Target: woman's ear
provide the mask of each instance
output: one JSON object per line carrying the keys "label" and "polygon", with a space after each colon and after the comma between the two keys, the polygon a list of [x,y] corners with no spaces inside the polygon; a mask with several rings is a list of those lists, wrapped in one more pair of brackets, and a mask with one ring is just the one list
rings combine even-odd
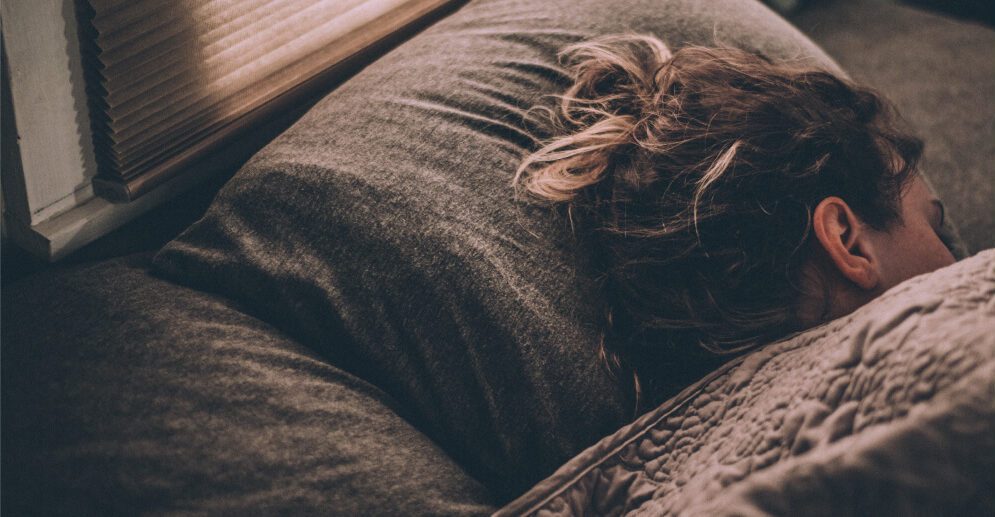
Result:
{"label": "woman's ear", "polygon": [[870,291],[876,288],[881,280],[870,239],[869,231],[844,201],[838,197],[827,197],[818,204],[813,212],[813,230],[816,238],[838,271],[855,285],[866,291]]}

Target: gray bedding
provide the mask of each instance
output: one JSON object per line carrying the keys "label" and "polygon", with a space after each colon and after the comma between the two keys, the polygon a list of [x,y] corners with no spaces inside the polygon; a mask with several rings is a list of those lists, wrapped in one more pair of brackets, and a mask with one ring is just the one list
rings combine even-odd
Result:
{"label": "gray bedding", "polygon": [[341,370],[228,300],[167,282],[148,273],[149,256],[138,255],[94,264],[29,279],[4,290],[2,329],[2,509],[3,516],[273,515],[485,515],[494,509],[490,493],[404,418],[407,410],[375,386]]}
{"label": "gray bedding", "polygon": [[504,509],[497,515],[811,515],[995,515],[995,331],[995,250],[988,250],[948,268],[907,281],[850,315],[753,352],[721,368],[687,390],[584,452]]}
{"label": "gray bedding", "polygon": [[[252,160],[224,187],[204,217],[156,255],[129,257],[50,273],[4,288],[2,305],[3,515],[268,514],[297,515],[486,515],[522,495],[502,512],[566,513],[845,514],[849,511],[951,513],[993,510],[992,454],[993,251],[905,284],[860,312],[739,359],[628,426],[634,408],[597,360],[599,305],[594,274],[565,220],[511,198],[510,180],[520,160],[535,145],[526,130],[538,129],[524,112],[567,84],[554,54],[564,45],[610,32],[655,33],[670,45],[723,43],[838,71],[833,61],[783,19],[751,0],[475,0],[378,60],[332,93]],[[992,162],[991,146],[966,155],[942,134],[929,136],[930,150],[955,166]],[[990,114],[954,100],[943,109],[992,134]],[[674,374],[689,386],[715,368],[700,364]]]}
{"label": "gray bedding", "polygon": [[[569,79],[555,57],[563,46],[606,33],[645,32],[659,34],[670,46],[722,43],[833,69],[833,62],[781,18],[752,0],[547,0],[475,0],[379,59],[319,102],[300,121],[255,156],[225,185],[204,217],[157,254],[155,270],[172,281],[237,300],[262,319],[340,367],[380,387],[410,411],[406,417],[504,501],[511,500],[591,444],[624,424],[634,414],[630,403],[597,360],[599,306],[595,275],[564,220],[514,199],[510,181],[519,162],[535,145],[528,132],[538,128],[525,111],[565,88]],[[692,383],[720,363],[687,365],[673,372],[675,385]]]}

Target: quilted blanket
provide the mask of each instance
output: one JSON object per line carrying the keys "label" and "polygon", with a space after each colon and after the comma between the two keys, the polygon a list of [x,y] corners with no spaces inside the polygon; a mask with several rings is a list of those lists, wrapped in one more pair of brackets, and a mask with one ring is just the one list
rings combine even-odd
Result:
{"label": "quilted blanket", "polygon": [[995,250],[988,250],[944,269],[909,280],[854,313],[757,350],[724,366],[661,406],[582,453],[496,515],[995,515]]}

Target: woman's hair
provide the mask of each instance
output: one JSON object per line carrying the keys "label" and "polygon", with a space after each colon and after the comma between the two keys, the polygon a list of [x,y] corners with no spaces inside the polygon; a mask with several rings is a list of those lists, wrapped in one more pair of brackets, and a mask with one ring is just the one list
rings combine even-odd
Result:
{"label": "woman's hair", "polygon": [[646,36],[617,36],[571,45],[560,54],[575,80],[549,115],[553,136],[522,162],[514,182],[536,198],[565,206],[572,224],[579,225],[594,247],[597,260],[603,267],[602,287],[606,304],[602,353],[611,368],[632,373],[637,400],[641,390],[664,392],[696,379],[695,365],[741,350],[799,329],[797,306],[802,294],[802,268],[809,258],[812,210],[824,197],[840,196],[865,223],[880,230],[900,221],[899,204],[902,189],[914,173],[923,144],[894,128],[892,110],[877,94],[824,71],[774,62],[749,52],[727,48],[686,47],[671,53],[659,39]]}

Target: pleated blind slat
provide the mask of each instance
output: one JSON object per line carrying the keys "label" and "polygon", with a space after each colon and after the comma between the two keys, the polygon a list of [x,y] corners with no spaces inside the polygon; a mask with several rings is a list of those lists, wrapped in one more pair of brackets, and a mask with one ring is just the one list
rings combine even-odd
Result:
{"label": "pleated blind slat", "polygon": [[106,64],[114,64],[130,57],[136,48],[141,49],[149,48],[160,51],[168,50],[157,45],[172,36],[182,32],[188,34],[188,38],[180,40],[177,46],[195,50],[202,55],[208,55],[209,50],[202,47],[210,42],[237,31],[250,24],[264,24],[283,17],[307,4],[312,3],[307,0],[283,0],[277,5],[272,5],[273,0],[248,0],[237,12],[208,10],[201,13],[186,11],[179,13],[173,12],[174,16],[168,19],[153,19],[151,25],[143,31],[115,31],[98,34],[98,44],[103,50],[102,61]]}
{"label": "pleated blind slat", "polygon": [[[186,57],[181,64],[172,71],[176,75],[164,78],[161,82],[172,81],[172,84],[154,86],[170,89],[196,86],[198,90],[206,92],[218,90],[211,87],[211,83],[228,74],[231,70],[265,57],[267,53],[300,38],[317,38],[323,35],[313,33],[316,23],[313,17],[308,17],[309,10],[289,14],[281,25],[265,27],[265,20],[258,22],[256,26],[249,27],[251,33],[230,39],[227,44],[214,49],[204,48],[203,54]],[[133,88],[125,84],[118,93],[108,100],[109,105],[115,109],[112,118],[117,114],[124,113],[135,106],[150,102],[145,92],[150,85],[139,85]],[[190,49],[177,48],[168,51],[175,54],[188,54]],[[287,50],[284,54],[294,56],[294,50]],[[121,105],[130,101],[132,105],[117,109]],[[321,43],[328,44],[332,40],[325,37]],[[243,82],[251,82],[250,78]]]}
{"label": "pleated blind slat", "polygon": [[110,192],[113,197],[132,198],[181,170],[183,165],[242,132],[250,122],[259,120],[313,87],[319,79],[332,80],[334,66],[445,6],[461,2],[450,0],[195,0],[160,1],[90,0],[87,21],[92,40],[87,48],[88,76],[94,131],[94,143],[100,171],[98,192]]}
{"label": "pleated blind slat", "polygon": [[127,8],[130,3],[135,3],[129,0],[90,0],[90,4],[95,10],[112,12]]}
{"label": "pleated blind slat", "polygon": [[[257,84],[284,68],[293,57],[301,55],[310,57],[340,36],[338,24],[329,23],[302,34],[297,34],[289,41],[285,38],[276,38],[276,44],[263,39],[265,43],[245,45],[226,50],[217,61],[217,65],[196,74],[190,74],[185,81],[181,79],[158,85],[149,91],[154,95],[133,96],[131,102],[109,107],[107,111],[112,139],[126,139],[141,131],[150,131],[156,124],[165,132],[187,108],[204,109],[214,105],[219,99],[249,94],[237,90],[241,84]],[[175,91],[189,92],[165,106],[149,101]],[[290,24],[310,14],[305,11],[290,19]],[[279,34],[291,33],[289,27]],[[293,82],[295,77],[286,77],[286,81]]]}
{"label": "pleated blind slat", "polygon": [[[121,81],[122,86],[143,79],[142,75],[136,75],[131,73],[143,65],[155,65],[163,58],[176,60],[185,59],[183,53],[174,51],[190,44],[188,39],[175,37],[143,52],[134,52],[124,55],[124,59],[114,63],[108,59],[104,61],[105,67],[104,76],[106,80]],[[266,19],[261,19],[254,11],[265,6],[269,0],[246,0],[245,11],[241,11],[223,24],[221,29],[216,29],[198,35],[197,45],[200,49],[199,53],[206,56],[214,55],[231,43],[223,39],[227,36],[238,35],[239,31],[251,30],[253,23],[264,23]],[[169,73],[172,68],[166,68],[163,72]],[[196,65],[186,60],[190,66]],[[280,13],[270,13],[276,15]]]}

